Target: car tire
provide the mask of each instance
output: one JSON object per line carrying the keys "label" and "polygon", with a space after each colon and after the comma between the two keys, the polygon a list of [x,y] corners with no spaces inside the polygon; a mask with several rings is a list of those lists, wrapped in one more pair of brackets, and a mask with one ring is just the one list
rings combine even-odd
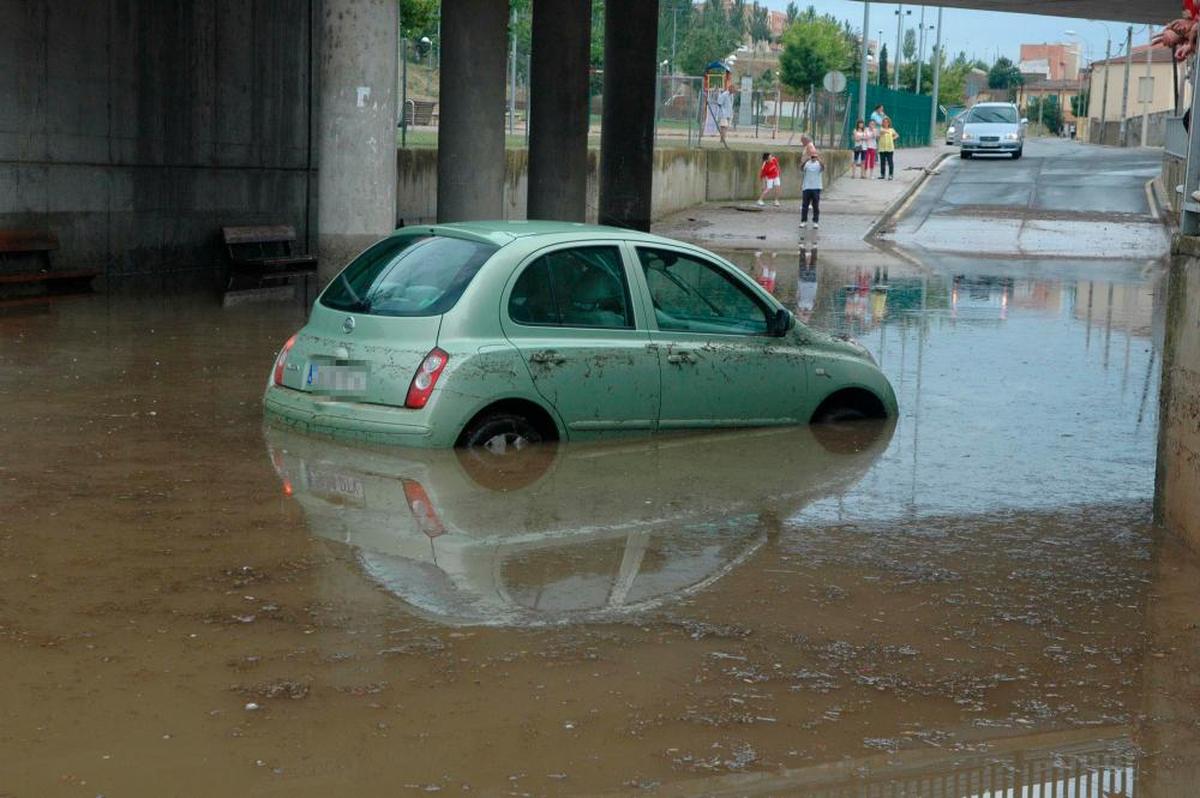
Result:
{"label": "car tire", "polygon": [[960,158],[965,160],[966,159],[970,159],[972,154],[966,151],[960,151]]}
{"label": "car tire", "polygon": [[518,451],[529,445],[543,442],[543,435],[530,420],[518,414],[510,412],[496,412],[486,414],[474,420],[463,433],[460,439],[462,448],[484,451],[494,456],[502,456],[512,451]]}
{"label": "car tire", "polygon": [[1012,155],[1012,160],[1016,160],[1021,158],[1023,153],[1023,148],[1016,150]]}
{"label": "car tire", "polygon": [[837,424],[839,423],[863,420],[870,417],[862,410],[855,407],[843,405],[837,405],[822,411],[819,416],[815,417],[812,422],[815,425]]}

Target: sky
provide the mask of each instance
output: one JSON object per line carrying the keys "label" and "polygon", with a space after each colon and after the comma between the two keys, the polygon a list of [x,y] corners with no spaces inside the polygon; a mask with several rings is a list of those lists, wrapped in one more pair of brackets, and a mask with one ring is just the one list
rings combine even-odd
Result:
{"label": "sky", "polygon": [[[1080,19],[966,10],[947,8],[943,10],[942,42],[951,57],[964,50],[969,57],[977,57],[990,64],[1001,54],[1017,61],[1020,44],[1082,41],[1083,62],[1103,59],[1108,35],[1112,35],[1112,51],[1115,56],[1124,44],[1127,24],[1119,21],[1095,22]],[[878,39],[881,28],[890,53],[896,46],[896,4],[871,2],[869,38]],[[811,4],[820,13],[829,13],[840,19],[850,20],[856,30],[862,27],[863,3],[848,0],[795,0],[801,10]],[[917,27],[922,6],[905,4],[904,9],[914,13],[905,17],[905,27]],[[1134,25],[1134,47],[1145,44],[1148,38],[1147,25]],[[759,0],[773,10],[786,10],[787,0]],[[936,24],[937,8],[925,6],[925,25]],[[1066,35],[1067,30],[1076,32],[1077,37]],[[927,38],[926,51],[932,46]]]}

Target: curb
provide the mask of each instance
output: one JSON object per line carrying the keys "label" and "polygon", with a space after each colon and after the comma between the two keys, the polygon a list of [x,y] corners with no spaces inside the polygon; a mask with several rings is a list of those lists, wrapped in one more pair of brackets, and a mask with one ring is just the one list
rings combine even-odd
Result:
{"label": "curb", "polygon": [[926,171],[905,190],[881,215],[868,229],[863,237],[864,241],[871,242],[877,236],[881,229],[899,213],[908,202],[923,186],[933,173],[944,161],[952,156],[952,151],[940,155],[935,160],[925,167]]}

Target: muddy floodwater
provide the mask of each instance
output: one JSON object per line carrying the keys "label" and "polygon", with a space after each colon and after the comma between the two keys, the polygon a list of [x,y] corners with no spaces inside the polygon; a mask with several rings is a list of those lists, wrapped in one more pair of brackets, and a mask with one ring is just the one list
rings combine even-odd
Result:
{"label": "muddy floodwater", "polygon": [[1185,796],[1200,794],[1200,575],[1195,558],[1152,527],[1161,273],[1155,263],[1007,263],[963,259],[868,270],[823,254],[813,266],[786,252],[737,256],[810,324],[851,333],[871,349],[896,388],[902,415],[893,423],[685,436],[528,450],[503,467],[466,454],[358,448],[263,427],[259,399],[278,345],[304,321],[299,306],[218,309],[208,296],[92,297],[0,315],[0,796],[478,795]]}

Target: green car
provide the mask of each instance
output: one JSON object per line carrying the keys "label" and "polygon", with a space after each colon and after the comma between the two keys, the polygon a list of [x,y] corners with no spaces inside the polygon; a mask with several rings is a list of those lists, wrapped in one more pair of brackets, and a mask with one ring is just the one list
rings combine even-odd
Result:
{"label": "green car", "polygon": [[330,282],[315,302],[308,324],[288,340],[278,355],[263,399],[267,417],[305,431],[374,442],[423,447],[485,447],[494,453],[540,441],[593,439],[685,429],[773,426],[846,419],[895,417],[896,395],[868,352],[854,341],[811,330],[734,265],[699,247],[629,230],[559,222],[480,222],[403,228],[364,251]]}

